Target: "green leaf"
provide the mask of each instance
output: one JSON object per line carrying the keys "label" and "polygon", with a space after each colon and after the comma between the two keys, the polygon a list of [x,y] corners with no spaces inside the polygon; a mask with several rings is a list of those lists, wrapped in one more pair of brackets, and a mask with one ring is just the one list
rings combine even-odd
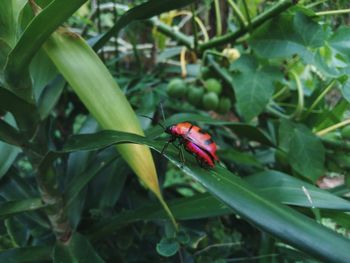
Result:
{"label": "green leaf", "polygon": [[264,194],[269,197],[278,202],[284,203],[286,204],[307,207],[311,207],[337,210],[350,211],[350,202],[315,186],[283,173],[277,171],[269,170],[252,175],[245,178],[245,181],[258,188],[259,188],[259,193]]}
{"label": "green leaf", "polygon": [[[298,54],[304,61],[308,62],[313,61],[313,56],[311,52],[308,48],[320,46],[323,42],[323,35],[321,26],[319,25],[310,18],[302,14],[298,14],[294,16],[290,14],[283,14],[275,18],[274,18],[267,22],[253,33],[251,40],[252,47],[257,53],[259,55],[265,58],[283,58]],[[311,30],[311,33],[305,29]]]}
{"label": "green leaf", "polygon": [[95,251],[94,249],[84,236],[78,233],[74,233],[71,239],[65,244],[57,243],[54,248],[53,257],[53,263],[79,262],[90,263],[103,263],[104,261]]}
{"label": "green leaf", "polygon": [[350,28],[345,26],[341,26],[343,27],[339,27],[331,37],[328,42],[331,47],[346,58],[349,63],[350,59]]}
{"label": "green leaf", "polygon": [[32,211],[44,208],[46,205],[42,202],[40,198],[28,198],[28,199],[12,201],[4,202],[5,203],[0,203],[0,218],[12,216],[16,214],[25,212]]}
{"label": "green leaf", "polygon": [[86,170],[85,170],[81,173],[75,176],[74,177],[67,185],[65,190],[65,194],[66,204],[70,205],[73,200],[77,197],[81,190],[87,186],[87,185],[93,178],[95,176],[102,171],[112,163],[116,158],[116,156],[113,156],[106,160],[105,158],[94,159],[92,163],[86,167]]}
{"label": "green leaf", "polygon": [[18,97],[10,91],[6,89],[0,87],[0,110],[7,111],[11,112],[16,119],[16,123],[18,127],[21,131],[25,132],[25,135],[29,135],[34,131],[36,124],[39,119],[38,113],[37,112],[35,106]]}
{"label": "green leaf", "polygon": [[344,98],[349,102],[350,102],[350,78],[348,78],[342,86],[341,84],[341,91]]}
{"label": "green leaf", "polygon": [[[288,207],[279,204],[266,197],[259,194],[257,189],[249,185],[240,178],[218,164],[214,169],[206,169],[199,167],[194,159],[191,155],[186,154],[186,166],[178,161],[177,152],[174,148],[170,148],[166,153],[166,157],[170,160],[185,173],[201,183],[210,193],[221,201],[242,217],[250,222],[258,228],[269,233],[275,237],[280,239],[301,250],[325,261],[344,262],[350,262],[350,255],[347,250],[350,244],[350,241],[328,229],[318,224],[313,220],[303,215]],[[113,131],[104,131],[99,133],[93,134],[78,135],[73,137],[63,149],[67,151],[71,151],[80,149],[91,150],[96,149],[110,145],[114,143],[132,142],[137,143],[144,143],[160,152],[164,143],[156,142],[143,137],[125,133]]]}
{"label": "green leaf", "polygon": [[165,257],[170,257],[176,254],[180,247],[179,243],[177,242],[175,238],[162,238],[160,242],[157,244],[156,249],[159,254]]}
{"label": "green leaf", "polygon": [[10,167],[17,157],[17,156],[21,150],[17,147],[1,142],[0,143],[0,179],[4,176]]}
{"label": "green leaf", "polygon": [[[8,59],[5,69],[5,75],[6,79],[10,85],[10,88],[19,96],[27,101],[31,102],[33,101],[32,92],[29,88],[26,78],[28,77],[29,71],[28,65],[29,65],[31,61],[42,45],[59,26],[65,21],[83,4],[88,0],[54,0],[33,19],[22,34],[16,45],[10,53]],[[56,11],[60,9],[60,13]]]}
{"label": "green leaf", "polygon": [[286,152],[289,162],[293,169],[305,177],[315,182],[323,173],[324,169],[325,154],[325,150],[323,145],[320,139],[313,134],[305,125],[301,124],[296,124],[286,120],[282,120],[279,130],[279,147]]}
{"label": "green leaf", "polygon": [[1,119],[0,120],[0,141],[1,141],[8,144],[16,146],[21,146],[23,142],[23,139],[19,132],[12,126],[5,121]]}
{"label": "green leaf", "polygon": [[54,80],[58,73],[56,68],[48,57],[43,50],[39,50],[35,55],[32,60],[30,64],[29,70],[31,77],[33,81],[33,89],[35,100],[38,101],[39,97],[40,97],[42,92],[47,85],[49,85],[50,82]]}
{"label": "green leaf", "polygon": [[175,1],[171,0],[151,0],[141,4],[129,10],[119,18],[115,25],[107,32],[103,35],[93,44],[93,48],[96,50],[100,49],[112,36],[117,36],[121,29],[122,29],[133,21],[147,19],[165,12],[175,9],[181,8],[185,6],[190,4],[197,0],[179,0]]}
{"label": "green leaf", "polygon": [[[233,64],[235,68],[239,69],[241,72],[237,74],[233,75],[233,81],[236,98],[236,104],[238,112],[243,116],[246,121],[249,121],[262,112],[274,93],[274,81],[277,79],[281,79],[282,75],[277,68],[265,67],[258,67],[256,63],[250,60],[256,60],[252,57],[248,56],[243,56]],[[240,65],[245,65],[244,67],[240,68]],[[247,66],[251,64],[251,67]]]}
{"label": "green leaf", "polygon": [[262,164],[252,155],[248,153],[237,151],[233,149],[227,149],[229,150],[220,151],[220,156],[222,160],[227,160],[227,161],[236,163],[238,165],[242,165],[251,166],[262,169],[264,168]]}
{"label": "green leaf", "polygon": [[[91,152],[74,152],[69,155],[68,160],[67,166],[66,179],[64,185],[64,200],[71,227],[74,229],[79,225],[86,202],[87,194],[87,184],[96,173],[96,169],[95,167],[100,165],[100,160],[98,160],[91,158],[94,154]],[[84,122],[79,130],[79,133],[87,133],[96,132],[98,129],[98,125],[94,119],[89,116]],[[88,167],[92,169],[93,170],[89,170]],[[75,164],[79,163],[79,165]]]}
{"label": "green leaf", "polygon": [[38,102],[38,110],[40,114],[41,119],[45,119],[52,111],[54,107],[58,101],[65,85],[66,83],[62,76],[58,76],[50,83],[45,87],[40,95]]}
{"label": "green leaf", "polygon": [[52,247],[46,246],[34,246],[32,247],[28,247],[16,248],[3,251],[0,252],[0,262],[13,263],[22,263],[33,262],[33,263],[42,261],[46,261],[50,260],[50,258],[52,251]]}
{"label": "green leaf", "polygon": [[309,17],[302,13],[299,12],[295,14],[293,21],[293,26],[296,32],[300,38],[304,46],[312,48],[316,48],[321,47],[324,43],[326,37],[326,33],[325,32],[320,25]]}
{"label": "green leaf", "polygon": [[[21,151],[21,149],[17,147],[0,141],[0,179],[4,176],[17,157],[18,155]],[[10,137],[13,138],[13,142],[16,144],[21,142],[22,140],[19,135],[17,131],[18,130],[12,130],[15,129],[11,126],[10,127]],[[4,117],[4,121],[0,119],[0,140],[2,140],[2,136],[1,125],[5,120],[9,122],[10,123],[6,125],[15,125],[15,122],[12,117],[8,114],[7,113]]]}
{"label": "green leaf", "polygon": [[19,220],[15,217],[10,217],[12,218],[9,218],[4,221],[7,231],[8,234],[11,238],[13,244],[17,247],[21,247],[26,245],[28,241],[30,234],[28,230],[24,224]]}

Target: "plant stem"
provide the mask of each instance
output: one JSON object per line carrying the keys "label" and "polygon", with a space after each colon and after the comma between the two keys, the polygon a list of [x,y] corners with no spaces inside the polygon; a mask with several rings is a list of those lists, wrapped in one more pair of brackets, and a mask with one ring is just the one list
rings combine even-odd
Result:
{"label": "plant stem", "polygon": [[322,92],[316,99],[312,104],[308,110],[305,116],[306,118],[309,115],[318,104],[330,90],[336,82],[336,80],[332,80],[326,87]]}
{"label": "plant stem", "polygon": [[249,10],[246,0],[243,0],[243,4],[246,15],[248,22],[248,29],[251,34],[252,32],[252,27],[251,20],[249,12]]}
{"label": "plant stem", "polygon": [[301,115],[303,111],[304,105],[304,94],[302,85],[299,77],[294,71],[290,71],[290,72],[294,79],[296,83],[298,95],[298,103],[296,108],[294,112],[291,116],[295,118],[297,120],[299,120]]}
{"label": "plant stem", "polygon": [[246,27],[247,23],[247,21],[246,21],[244,16],[241,12],[239,8],[235,3],[233,0],[227,0],[232,9],[236,16],[242,28]]}
{"label": "plant stem", "polygon": [[317,132],[316,135],[321,136],[323,136],[330,132],[331,132],[337,129],[350,124],[350,119],[346,119],[348,120],[343,121],[329,127],[324,129]]}
{"label": "plant stem", "polygon": [[[252,20],[252,29],[254,29],[258,27],[268,20],[279,14],[287,9],[296,3],[297,1],[288,0],[284,0],[282,1],[263,13],[259,15]],[[231,43],[233,42],[240,37],[247,33],[247,28],[241,28],[235,32],[229,33],[219,37],[213,38],[212,40],[202,44],[199,46],[200,52],[202,52],[207,49],[223,45],[227,43]]]}
{"label": "plant stem", "polygon": [[318,16],[334,15],[343,14],[350,13],[350,9],[341,9],[337,10],[332,10],[317,12],[315,13],[317,17]]}
{"label": "plant stem", "polygon": [[72,231],[64,207],[63,197],[62,196],[58,189],[57,177],[51,163],[47,170],[39,169],[37,180],[39,188],[43,202],[50,207],[46,209],[46,213],[52,226],[53,231],[57,239],[63,243],[69,241]]}
{"label": "plant stem", "polygon": [[192,4],[191,6],[192,20],[192,24],[194,39],[194,50],[197,50],[198,46],[198,34],[196,22],[195,5],[196,4]]}
{"label": "plant stem", "polygon": [[221,16],[219,0],[214,0],[215,13],[216,21],[216,35],[219,36],[222,34],[222,25]]}
{"label": "plant stem", "polygon": [[157,30],[167,36],[175,40],[180,44],[182,44],[191,50],[193,49],[193,45],[191,39],[186,35],[178,31],[162,22],[157,19],[151,19],[146,21],[146,24],[157,27]]}

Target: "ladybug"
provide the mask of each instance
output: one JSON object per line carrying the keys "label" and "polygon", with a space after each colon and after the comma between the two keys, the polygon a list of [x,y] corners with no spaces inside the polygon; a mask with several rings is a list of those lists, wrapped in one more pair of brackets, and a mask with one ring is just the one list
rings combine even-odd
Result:
{"label": "ladybug", "polygon": [[202,132],[200,127],[194,125],[189,122],[183,122],[167,127],[165,130],[166,133],[171,134],[171,138],[163,148],[162,153],[164,152],[169,143],[174,142],[178,139],[180,145],[184,145],[186,151],[187,151],[196,157],[197,161],[202,165],[203,164],[213,167],[215,166],[215,161],[219,161],[216,152],[217,147],[215,142],[211,139],[211,135],[205,132]]}

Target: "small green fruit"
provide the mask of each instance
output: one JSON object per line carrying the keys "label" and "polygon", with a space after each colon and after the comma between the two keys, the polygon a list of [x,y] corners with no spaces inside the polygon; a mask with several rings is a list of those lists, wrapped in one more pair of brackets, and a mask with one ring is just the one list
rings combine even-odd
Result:
{"label": "small green fruit", "polygon": [[217,108],[219,101],[218,95],[214,92],[209,92],[205,94],[202,99],[203,107],[206,110],[215,110]]}
{"label": "small green fruit", "polygon": [[188,100],[192,105],[196,106],[200,105],[204,93],[204,89],[199,87],[191,86],[190,85],[189,90],[187,96]]}
{"label": "small green fruit", "polygon": [[180,98],[185,97],[186,94],[188,90],[188,88],[186,84],[182,79],[176,78],[170,81],[167,87],[167,92],[169,96],[176,98]]}
{"label": "small green fruit", "polygon": [[218,108],[216,110],[218,113],[223,114],[224,114],[228,113],[231,107],[231,100],[228,98],[221,98],[219,102]]}
{"label": "small green fruit", "polygon": [[220,94],[222,90],[222,86],[220,82],[216,79],[212,78],[205,80],[205,85],[206,89],[210,92],[215,92],[216,94]]}
{"label": "small green fruit", "polygon": [[202,78],[205,79],[210,78],[212,75],[212,73],[209,67],[206,67],[204,66],[200,68],[200,73]]}

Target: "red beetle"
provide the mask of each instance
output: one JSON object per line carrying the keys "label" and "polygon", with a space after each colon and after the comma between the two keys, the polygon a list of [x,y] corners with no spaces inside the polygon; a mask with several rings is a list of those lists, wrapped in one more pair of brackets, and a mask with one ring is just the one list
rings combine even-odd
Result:
{"label": "red beetle", "polygon": [[162,153],[163,153],[170,142],[173,142],[177,139],[179,139],[180,144],[183,144],[188,152],[192,154],[196,157],[200,164],[205,164],[211,167],[215,167],[215,161],[219,161],[216,152],[217,147],[215,143],[211,138],[209,134],[201,131],[200,127],[194,125],[188,122],[183,122],[171,126],[166,128],[165,132],[171,134],[172,136],[168,142],[163,148]]}

